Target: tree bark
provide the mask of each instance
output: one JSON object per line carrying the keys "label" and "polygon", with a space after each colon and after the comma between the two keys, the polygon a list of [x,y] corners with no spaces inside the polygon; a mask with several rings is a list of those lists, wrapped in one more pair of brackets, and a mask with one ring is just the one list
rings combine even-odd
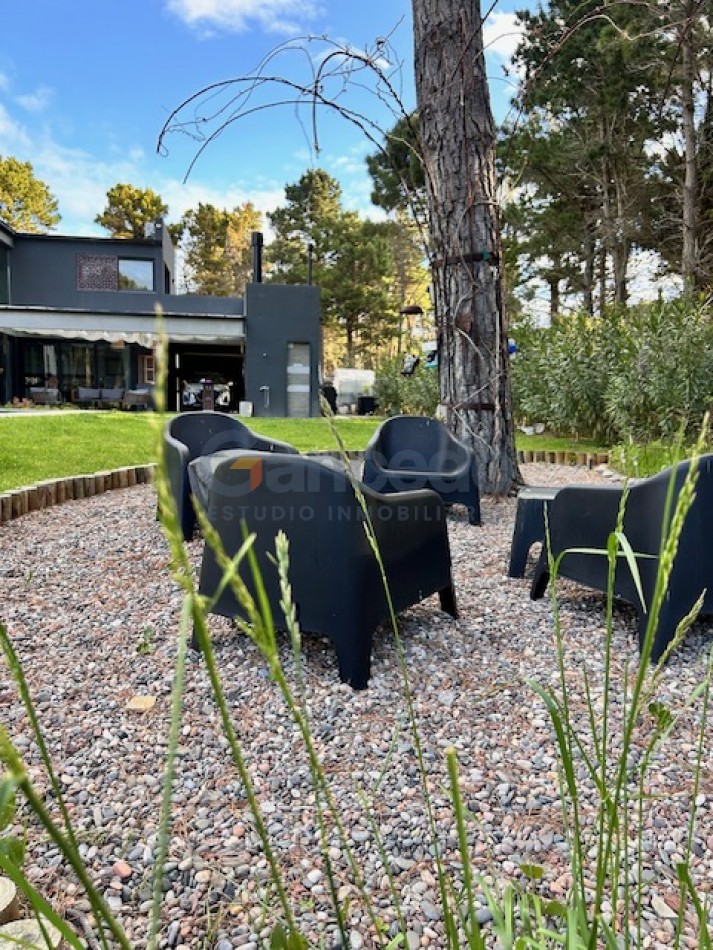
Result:
{"label": "tree bark", "polygon": [[681,94],[682,98],[682,129],[684,144],[684,169],[682,231],[682,255],[681,264],[684,286],[690,290],[696,285],[697,271],[697,157],[694,106],[694,87],[696,75],[696,58],[693,46],[693,20],[697,3],[687,2],[684,6],[684,15],[680,29],[682,72]]}
{"label": "tree bark", "polygon": [[614,275],[614,298],[616,303],[626,307],[628,297],[627,277],[630,252],[630,242],[626,236],[627,225],[626,192],[626,185],[614,169],[614,181],[616,197],[616,216],[612,259]]}
{"label": "tree bark", "polygon": [[584,308],[587,313],[592,316],[594,315],[594,295],[596,244],[590,223],[585,217],[584,242],[583,298]]}
{"label": "tree bark", "polygon": [[608,303],[607,294],[607,252],[605,243],[602,239],[600,250],[598,264],[598,284],[599,288],[598,311],[600,316],[603,315]]}
{"label": "tree bark", "polygon": [[556,318],[560,311],[561,306],[560,293],[560,278],[555,274],[550,274],[547,279],[549,287],[550,305],[549,303],[550,320],[552,321]]}
{"label": "tree bark", "polygon": [[485,69],[479,0],[413,0],[416,90],[420,120],[421,150],[425,171],[429,216],[429,252],[437,333],[441,398],[448,425],[476,451],[480,491],[505,494],[521,481],[516,455],[512,411],[506,316],[503,303],[499,212],[495,195],[495,135]]}

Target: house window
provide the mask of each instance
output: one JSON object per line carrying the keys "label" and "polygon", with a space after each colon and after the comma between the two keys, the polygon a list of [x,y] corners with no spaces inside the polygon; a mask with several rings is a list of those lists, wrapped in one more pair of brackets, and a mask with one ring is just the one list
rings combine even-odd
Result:
{"label": "house window", "polygon": [[139,382],[143,384],[155,384],[156,380],[155,369],[155,357],[150,355],[140,357],[139,364]]}
{"label": "house window", "polygon": [[122,258],[108,255],[77,255],[77,286],[79,290],[108,291],[124,290],[143,291],[154,291],[154,265],[151,259]]}
{"label": "house window", "polygon": [[152,260],[140,259],[118,258],[118,283],[119,289],[142,291],[154,291],[154,265]]}

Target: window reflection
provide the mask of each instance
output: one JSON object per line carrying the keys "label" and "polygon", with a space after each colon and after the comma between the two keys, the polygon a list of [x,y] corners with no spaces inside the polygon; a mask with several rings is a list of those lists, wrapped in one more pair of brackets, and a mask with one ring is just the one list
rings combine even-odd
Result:
{"label": "window reflection", "polygon": [[129,290],[154,291],[154,270],[153,261],[147,260],[119,258],[118,265],[118,283],[119,289]]}

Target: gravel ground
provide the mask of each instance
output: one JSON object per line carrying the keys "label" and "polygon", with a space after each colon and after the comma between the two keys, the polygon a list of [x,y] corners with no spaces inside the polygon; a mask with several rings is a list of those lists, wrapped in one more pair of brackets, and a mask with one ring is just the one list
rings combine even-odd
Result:
{"label": "gravel ground", "polygon": [[[141,486],[42,511],[0,527],[0,612],[21,658],[90,873],[116,911],[134,947],[144,946],[181,595],[166,569],[168,552],[155,519],[152,488]],[[551,601],[530,601],[528,581],[506,577],[515,501],[485,498],[482,527],[471,527],[460,511],[448,516],[460,620],[439,611],[435,596],[401,615],[400,625],[445,867],[458,879],[459,861],[444,759],[446,748],[456,748],[475,868],[498,882],[524,881],[518,865],[537,862],[545,871],[538,891],[548,897],[563,897],[570,884],[557,777],[554,734],[543,705],[525,681],[558,685]],[[304,638],[306,692],[316,743],[379,916],[387,929],[394,923],[394,904],[360,792],[368,794],[408,925],[409,948],[445,946],[431,843],[393,639],[385,629],[377,636],[370,689],[357,693],[338,682],[333,648],[323,640]],[[201,659],[190,655],[168,862],[165,869],[161,947],[257,948],[269,931],[265,918],[267,869],[240,782],[229,760]],[[311,946],[338,946],[306,757],[274,685],[253,645],[221,618],[211,618],[218,661],[236,727],[302,930]],[[693,802],[690,785],[701,703],[683,715],[663,754],[654,760],[646,786],[643,865],[632,864],[631,879],[643,881],[643,947],[672,944],[677,903],[674,866],[681,859]],[[601,595],[563,583],[560,608],[572,717],[586,731],[587,719],[582,670],[589,674],[596,709],[603,694],[603,615]],[[91,924],[88,904],[63,866],[58,850],[30,822],[26,871],[45,896],[80,928]],[[704,673],[713,625],[698,622],[663,674],[657,698],[678,710]],[[710,892],[713,875],[713,758],[710,726],[697,798],[692,872],[699,891]],[[38,787],[52,804],[27,719],[5,667],[0,665],[0,712]],[[349,923],[351,948],[378,946],[335,834],[329,830],[329,848]],[[623,673],[634,669],[637,657],[634,614],[622,608],[615,613],[612,723],[620,717]],[[525,464],[523,473],[530,484],[563,484],[606,477],[584,469]],[[586,835],[592,835],[593,792],[584,782],[582,820]],[[140,713],[126,707],[136,695],[156,697],[155,707]],[[684,945],[698,946],[695,927],[687,912]],[[188,547],[197,566],[202,544],[197,538]],[[633,759],[651,726],[642,722]]]}

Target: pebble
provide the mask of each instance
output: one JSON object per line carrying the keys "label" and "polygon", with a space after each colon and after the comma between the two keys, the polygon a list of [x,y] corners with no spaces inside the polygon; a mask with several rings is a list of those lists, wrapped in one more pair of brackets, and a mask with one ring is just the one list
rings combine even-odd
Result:
{"label": "pebble", "polygon": [[123,880],[130,878],[133,873],[132,867],[124,861],[117,861],[112,867],[113,873]]}
{"label": "pebble", "polygon": [[[22,571],[0,570],[1,613],[23,665],[77,832],[83,860],[136,947],[146,944],[153,866],[158,854],[158,822],[182,594],[167,571],[168,552],[155,519],[155,497],[146,485],[40,511],[0,526],[3,565],[22,564]],[[526,679],[559,689],[550,600],[530,601],[531,558],[524,580],[506,577],[516,502],[485,497],[481,527],[471,527],[458,507],[449,515],[448,526],[460,620],[446,616],[434,596],[400,615],[399,626],[421,738],[441,859],[457,890],[462,885],[458,837],[448,796],[445,750],[455,748],[474,872],[494,883],[523,882],[522,863],[543,867],[542,882],[526,881],[547,898],[566,899],[572,885],[559,799],[556,750],[551,719]],[[338,681],[333,646],[318,638],[303,636],[304,705],[360,874],[374,901],[376,915],[393,938],[399,931],[380,848],[386,855],[407,926],[406,947],[444,947],[445,936],[432,843],[392,635],[384,628],[375,635],[370,687],[358,693]],[[188,658],[158,946],[253,950],[269,943],[272,921],[264,917],[269,868],[240,779],[231,762],[202,658]],[[340,945],[326,871],[327,856],[345,914],[349,948],[372,947],[375,937],[339,838],[327,811],[324,844],[320,839],[309,762],[276,687],[254,644],[222,618],[208,621],[234,724],[300,930],[311,947]],[[647,947],[671,943],[676,912],[669,902],[672,866],[685,850],[698,705],[683,716],[661,754],[655,755],[648,780],[641,878],[644,901],[643,929]],[[600,709],[604,671],[602,597],[562,581],[560,611],[572,717],[583,730],[589,718],[581,674],[586,664],[595,709]],[[19,805],[15,832],[27,831],[27,877],[61,906],[91,913],[59,853]],[[712,625],[699,623],[663,671],[658,688],[662,703],[675,709],[703,678]],[[0,676],[2,718],[43,796],[49,797],[44,770],[23,709],[7,678]],[[614,611],[610,730],[621,722],[621,690],[626,668],[636,669],[636,630],[630,611]],[[697,795],[693,878],[700,891],[713,876],[713,812],[709,788]],[[579,468],[523,465],[528,483],[604,482],[604,475]],[[597,802],[593,786],[585,781],[581,804],[582,828],[590,835]],[[148,712],[129,713],[125,703],[134,695],[155,695],[158,703]],[[476,914],[490,942],[492,915],[476,888]],[[297,684],[287,638],[279,636],[279,650],[289,682]],[[203,544],[198,537],[185,546],[194,571],[199,567]],[[695,946],[695,928],[687,916],[681,945]],[[152,653],[136,650],[150,627]],[[638,744],[629,760],[633,770],[642,758]],[[362,795],[371,801],[372,815],[364,814]]]}

